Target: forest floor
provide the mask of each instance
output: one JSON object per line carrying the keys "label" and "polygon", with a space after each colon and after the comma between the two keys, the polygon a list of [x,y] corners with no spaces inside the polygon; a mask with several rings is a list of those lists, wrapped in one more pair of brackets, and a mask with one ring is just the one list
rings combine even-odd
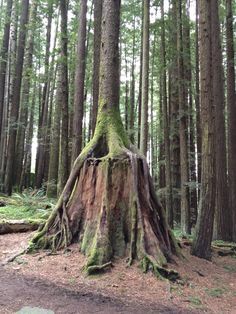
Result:
{"label": "forest floor", "polygon": [[184,259],[177,262],[177,265],[170,265],[180,273],[182,279],[177,283],[172,283],[166,280],[157,279],[152,273],[144,274],[137,265],[127,268],[124,260],[117,260],[111,270],[99,275],[86,277],[82,270],[85,260],[84,256],[79,251],[77,245],[72,245],[67,252],[59,252],[55,256],[44,251],[29,255],[23,255],[16,258],[14,262],[3,263],[8,259],[26,247],[31,236],[31,233],[9,234],[0,236],[0,295],[0,314],[14,313],[23,307],[30,306],[50,309],[56,313],[102,313],[107,314],[120,313],[135,314],[150,313],[236,313],[236,256],[219,257],[215,250],[212,262],[206,261],[189,255],[189,246],[183,246]]}

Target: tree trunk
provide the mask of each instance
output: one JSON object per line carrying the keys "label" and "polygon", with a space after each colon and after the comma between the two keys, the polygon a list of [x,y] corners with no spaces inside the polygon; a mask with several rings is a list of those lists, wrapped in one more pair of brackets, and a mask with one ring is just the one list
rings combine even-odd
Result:
{"label": "tree trunk", "polygon": [[119,49],[118,51],[120,12],[120,0],[104,0],[101,45],[101,62],[99,104],[99,110],[94,137],[83,150],[75,162],[69,178],[61,196],[52,214],[42,230],[35,235],[31,243],[37,247],[51,247],[55,249],[64,247],[75,241],[79,243],[81,250],[88,258],[87,264],[85,268],[89,274],[102,269],[111,263],[112,256],[129,257],[129,264],[136,258],[141,262],[142,267],[146,271],[151,267],[155,273],[172,278],[177,276],[176,272],[165,268],[167,261],[172,259],[173,254],[177,254],[177,246],[166,221],[164,212],[156,197],[152,181],[149,174],[146,160],[133,149],[121,121],[119,106]]}
{"label": "tree trunk", "polygon": [[180,221],[180,210],[181,208],[180,203],[180,199],[179,195],[181,182],[180,175],[180,150],[179,127],[178,119],[179,111],[179,107],[178,82],[178,58],[176,50],[177,48],[177,8],[176,1],[178,0],[173,0],[172,4],[170,32],[170,43],[169,43],[171,51],[171,66],[169,72],[169,96],[170,106],[169,104],[170,112],[170,135],[171,133],[170,142],[171,170],[171,176],[173,199],[173,213],[174,219],[178,224]]}
{"label": "tree trunk", "polygon": [[32,78],[32,74],[33,54],[34,46],[35,24],[37,12],[37,3],[35,0],[32,4],[31,9],[29,23],[30,21],[30,27],[28,37],[28,41],[26,50],[26,54],[24,64],[24,68],[22,88],[20,109],[19,116],[19,123],[17,133],[16,143],[16,147],[17,155],[15,161],[15,183],[19,188],[21,179],[23,163],[25,143],[25,132],[27,127],[28,115],[29,100],[30,94],[30,86]]}
{"label": "tree trunk", "polygon": [[167,88],[166,65],[166,51],[165,32],[165,28],[164,5],[164,1],[162,0],[161,3],[161,18],[162,22],[161,37],[161,47],[162,69],[162,91],[163,99],[162,103],[163,107],[162,111],[163,119],[164,139],[165,161],[165,179],[166,187],[165,204],[167,212],[167,219],[169,224],[172,229],[173,227],[173,219],[172,196],[171,172],[170,155],[170,145],[169,122],[169,117],[167,97]]}
{"label": "tree trunk", "polygon": [[69,170],[68,147],[69,116],[68,103],[68,55],[67,46],[68,42],[67,25],[68,5],[64,0],[60,0],[61,22],[61,52],[60,57],[61,57],[59,65],[59,71],[60,81],[58,85],[59,92],[59,96],[58,100],[60,104],[61,118],[61,133],[60,140],[59,163],[58,186],[58,193],[61,193],[65,185],[69,175]]}
{"label": "tree trunk", "polygon": [[27,188],[30,187],[31,183],[31,171],[32,151],[32,145],[34,128],[34,124],[35,116],[34,118],[35,113],[36,93],[37,89],[36,88],[36,83],[34,83],[33,94],[33,96],[31,106],[29,112],[30,110],[30,115],[29,120],[26,131],[25,151],[24,155],[23,168],[20,183],[20,189],[23,190],[23,188]]}
{"label": "tree trunk", "polygon": [[180,163],[181,185],[181,230],[183,234],[191,234],[190,225],[190,209],[189,205],[188,184],[189,179],[188,174],[189,174],[188,163],[188,146],[187,133],[188,129],[187,122],[187,110],[185,94],[185,88],[186,83],[184,79],[184,62],[183,39],[183,26],[182,7],[181,0],[178,0],[177,11],[177,40],[178,62],[178,83],[179,105],[179,126],[180,148]]}
{"label": "tree trunk", "polygon": [[26,26],[28,21],[29,0],[22,0],[22,9],[20,21],[19,40],[18,42],[17,53],[15,77],[13,81],[13,90],[14,90],[11,109],[10,116],[10,125],[8,145],[7,154],[7,160],[5,180],[5,192],[10,195],[12,192],[12,188],[14,176],[14,166],[15,158],[16,150],[15,152],[16,138],[18,117],[19,111],[20,97],[22,77],[23,65],[24,56],[25,48],[25,43],[27,28]]}
{"label": "tree trunk", "polygon": [[5,87],[6,77],[7,62],[8,56],[9,41],[10,33],[10,26],[11,20],[12,6],[13,0],[8,0],[7,3],[6,13],[3,37],[1,50],[0,59],[0,137],[1,139],[2,129],[3,118],[4,98]]}
{"label": "tree trunk", "polygon": [[79,26],[78,37],[77,56],[78,60],[77,61],[75,81],[74,106],[73,134],[72,151],[72,164],[78,156],[82,149],[83,137],[82,127],[83,125],[84,101],[84,90],[85,72],[86,46],[86,26],[87,0],[81,0],[80,12],[79,21],[80,21]]}
{"label": "tree trunk", "polygon": [[149,28],[150,24],[149,20],[150,0],[143,0],[143,26],[142,59],[142,95],[141,100],[142,98],[141,105],[141,119],[140,142],[140,149],[143,155],[147,156],[148,138],[148,103],[149,81]]}
{"label": "tree trunk", "polygon": [[213,228],[213,224],[215,205],[215,160],[214,137],[214,113],[213,99],[212,76],[212,57],[211,34],[211,1],[200,0],[199,5],[200,33],[200,68],[201,78],[200,82],[201,115],[202,141],[202,164],[201,187],[201,197],[199,205],[199,212],[192,249],[192,254],[202,258],[209,259],[211,258],[211,245]]}
{"label": "tree trunk", "polygon": [[0,173],[1,173],[0,177],[1,191],[5,192],[4,191],[4,185],[6,168],[7,158],[7,149],[9,133],[9,122],[10,108],[12,107],[13,89],[13,82],[15,77],[16,63],[17,39],[18,31],[17,33],[18,27],[18,19],[17,0],[12,9],[12,26],[10,34],[10,39],[7,69],[6,93],[4,101],[5,101],[3,110],[2,131],[0,141],[0,149],[1,163],[0,167],[1,167]]}
{"label": "tree trunk", "polygon": [[93,101],[92,122],[92,135],[94,132],[96,124],[97,112],[98,108],[99,88],[99,78],[100,60],[100,56],[101,34],[101,29],[102,7],[102,0],[96,0],[94,4],[94,45],[93,66]]}
{"label": "tree trunk", "polygon": [[220,26],[218,8],[219,10],[218,0],[216,0],[211,2],[211,22],[212,54],[212,66],[213,88],[213,101],[215,108],[215,133],[217,136],[215,143],[216,173],[216,194],[214,234],[214,239],[226,240],[230,240],[230,232],[229,227],[231,222],[230,217],[230,212],[228,204],[228,192],[226,154],[226,144],[225,121],[224,113],[225,109],[224,90],[223,69],[220,33]]}
{"label": "tree trunk", "polygon": [[36,188],[41,188],[43,181],[45,177],[45,163],[46,143],[48,134],[47,133],[48,109],[48,100],[47,96],[49,87],[49,61],[50,53],[51,31],[52,24],[53,6],[53,2],[49,2],[48,5],[47,20],[46,43],[46,48],[44,64],[45,68],[44,77],[44,83],[42,95],[42,99],[40,101],[39,121],[38,128],[38,145],[36,163],[36,180],[35,184]]}
{"label": "tree trunk", "polygon": [[135,77],[134,73],[135,63],[135,34],[136,30],[135,23],[135,16],[133,16],[133,41],[132,46],[133,44],[132,59],[131,72],[131,76],[130,81],[131,79],[130,88],[130,107],[129,124],[129,128],[130,140],[134,145],[134,139],[135,133],[134,128],[135,112],[134,114],[135,108]]}
{"label": "tree trunk", "polygon": [[202,183],[201,182],[201,133],[200,112],[200,99],[199,94],[200,96],[199,81],[199,20],[198,16],[199,12],[198,6],[199,8],[198,0],[196,0],[196,16],[195,37],[195,64],[196,68],[195,73],[195,82],[196,80],[195,87],[195,97],[196,117],[196,127],[197,147],[197,164],[198,168],[197,175],[198,184]]}
{"label": "tree trunk", "polygon": [[236,151],[236,104],[235,81],[235,73],[234,50],[234,44],[233,25],[232,2],[231,0],[226,0],[226,31],[227,65],[227,96],[228,118],[228,169],[229,191],[229,204],[231,212],[232,222],[231,226],[227,226],[232,228],[232,240],[236,241],[236,174],[236,165],[235,161]]}

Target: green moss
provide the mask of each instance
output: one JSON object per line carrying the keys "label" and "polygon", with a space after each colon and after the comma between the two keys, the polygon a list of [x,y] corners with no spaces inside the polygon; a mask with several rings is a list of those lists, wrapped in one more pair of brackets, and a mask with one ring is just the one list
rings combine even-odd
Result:
{"label": "green moss", "polygon": [[45,220],[50,216],[51,208],[56,200],[49,199],[43,196],[32,196],[29,191],[28,193],[21,193],[23,194],[14,193],[11,197],[1,196],[0,200],[3,200],[6,204],[6,206],[0,208],[0,220],[6,219],[7,220]]}

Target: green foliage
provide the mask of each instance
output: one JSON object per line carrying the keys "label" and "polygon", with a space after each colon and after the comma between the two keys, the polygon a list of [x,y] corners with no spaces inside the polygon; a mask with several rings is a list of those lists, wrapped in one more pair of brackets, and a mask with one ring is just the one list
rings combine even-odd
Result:
{"label": "green foliage", "polygon": [[15,193],[10,197],[1,196],[0,199],[6,203],[6,206],[0,208],[0,220],[7,219],[7,220],[14,219],[12,220],[31,219],[39,219],[46,220],[51,212],[51,208],[54,203],[54,200],[50,200],[43,196],[39,192],[33,195],[29,193],[23,193],[21,194]]}
{"label": "green foliage", "polygon": [[183,237],[189,239],[190,241],[193,237],[194,236],[190,235],[183,234],[180,228],[177,228],[173,230],[174,236],[178,239],[182,239]]}

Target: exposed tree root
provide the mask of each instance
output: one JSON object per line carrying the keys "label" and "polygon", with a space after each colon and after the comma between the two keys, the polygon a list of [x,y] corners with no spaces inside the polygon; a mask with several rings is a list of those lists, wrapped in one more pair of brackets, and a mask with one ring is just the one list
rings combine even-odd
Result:
{"label": "exposed tree root", "polygon": [[104,269],[111,265],[111,259],[116,256],[121,257],[127,257],[131,266],[133,259],[138,259],[144,271],[151,269],[156,275],[165,277],[174,280],[179,277],[175,271],[167,269],[167,262],[173,261],[173,255],[179,255],[179,248],[172,233],[167,224],[164,211],[156,196],[153,184],[149,172],[146,160],[130,146],[124,145],[125,141],[117,135],[117,131],[112,126],[106,134],[99,132],[95,133],[95,137],[76,160],[69,179],[59,200],[52,214],[42,229],[36,233],[31,243],[31,248],[50,248],[54,250],[66,247],[73,242],[78,242],[81,250],[88,258],[86,268],[87,273],[90,274]]}
{"label": "exposed tree root", "polygon": [[100,272],[106,269],[107,268],[112,266],[112,263],[110,262],[108,262],[102,265],[98,265],[88,266],[86,269],[86,273],[89,275]]}

